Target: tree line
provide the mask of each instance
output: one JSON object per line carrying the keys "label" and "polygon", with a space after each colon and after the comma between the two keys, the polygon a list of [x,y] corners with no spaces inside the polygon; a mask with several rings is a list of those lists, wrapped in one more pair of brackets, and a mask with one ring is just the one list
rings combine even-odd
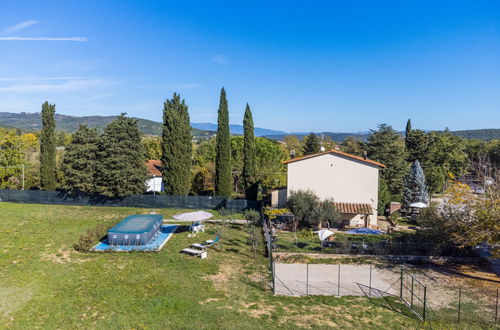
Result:
{"label": "tree line", "polygon": [[[38,135],[38,155],[39,167],[38,185],[40,189],[49,191],[60,189],[72,194],[97,194],[109,197],[123,197],[135,194],[144,193],[148,176],[145,159],[148,153],[153,153],[162,163],[162,178],[165,188],[165,193],[171,195],[186,195],[193,192],[193,187],[200,178],[199,172],[192,177],[193,159],[193,147],[188,106],[179,94],[174,93],[172,98],[164,101],[162,133],[160,140],[144,140],[139,130],[136,120],[123,114],[107,125],[102,134],[82,124],[68,142],[55,131],[55,105],[45,102],[42,106],[42,129]],[[234,176],[232,164],[235,151],[238,156],[235,160],[242,162],[237,187],[242,189],[246,198],[257,199],[259,184],[257,176],[257,145],[261,145],[254,136],[253,120],[250,105],[246,105],[244,120],[245,131],[241,148],[239,141],[235,141],[229,131],[229,109],[225,91],[222,87],[218,115],[218,128],[216,137],[213,176],[214,186],[212,190],[215,195],[229,197],[234,196]],[[16,183],[11,178],[17,176],[24,165],[30,162],[21,136],[17,132],[5,130],[1,140],[0,159],[2,188],[16,188]],[[57,147],[62,139],[65,146],[62,156]]]}
{"label": "tree line", "polygon": [[248,104],[244,110],[244,136],[230,136],[229,131],[229,113],[226,91],[221,89],[218,113],[218,129],[216,137],[198,144],[192,143],[189,110],[185,101],[177,94],[164,102],[163,109],[162,137],[144,136],[139,132],[136,121],[123,115],[107,126],[101,135],[94,129],[82,125],[73,135],[56,131],[54,118],[55,106],[46,102],[42,106],[42,132],[21,134],[13,130],[0,129],[0,188],[21,188],[21,174],[24,169],[26,189],[37,187],[45,190],[62,189],[72,192],[96,193],[112,197],[120,197],[135,193],[142,193],[145,189],[145,161],[149,159],[160,159],[163,164],[163,179],[167,193],[175,195],[202,194],[237,197],[255,198],[259,192],[286,185],[286,167],[281,163],[293,155],[297,157],[318,152],[322,146],[327,150],[338,148],[342,151],[360,156],[367,152],[368,157],[386,165],[381,171],[379,198],[381,205],[389,201],[403,201],[406,178],[413,163],[418,160],[430,194],[442,192],[447,188],[449,172],[459,176],[467,173],[475,162],[484,157],[490,159],[493,166],[500,167],[500,140],[483,141],[479,140],[466,140],[452,134],[447,130],[439,132],[427,132],[412,128],[410,119],[404,136],[386,124],[380,124],[376,130],[372,130],[366,142],[351,137],[338,144],[327,136],[320,136],[311,133],[301,141],[295,136],[286,136],[282,143],[259,137],[254,137],[252,112]]}

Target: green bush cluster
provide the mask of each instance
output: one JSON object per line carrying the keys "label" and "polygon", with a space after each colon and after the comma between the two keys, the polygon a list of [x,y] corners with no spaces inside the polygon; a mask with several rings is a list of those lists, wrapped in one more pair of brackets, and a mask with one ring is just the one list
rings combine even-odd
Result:
{"label": "green bush cluster", "polygon": [[100,239],[104,237],[107,233],[107,232],[110,227],[103,224],[99,224],[92,229],[87,230],[86,234],[80,236],[79,240],[73,245],[74,249],[80,252],[89,252],[92,247],[98,243]]}

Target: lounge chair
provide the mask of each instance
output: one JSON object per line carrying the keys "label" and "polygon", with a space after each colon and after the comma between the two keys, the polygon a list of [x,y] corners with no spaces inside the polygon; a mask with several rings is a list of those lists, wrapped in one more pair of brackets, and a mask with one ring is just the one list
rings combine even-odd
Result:
{"label": "lounge chair", "polygon": [[199,257],[202,259],[207,258],[207,251],[204,249],[198,249],[186,248],[182,250],[183,253],[190,254],[190,255]]}
{"label": "lounge chair", "polygon": [[208,240],[203,243],[195,243],[190,246],[201,249],[205,249],[209,247],[213,246],[219,242],[219,236],[215,236],[217,237],[213,240]]}

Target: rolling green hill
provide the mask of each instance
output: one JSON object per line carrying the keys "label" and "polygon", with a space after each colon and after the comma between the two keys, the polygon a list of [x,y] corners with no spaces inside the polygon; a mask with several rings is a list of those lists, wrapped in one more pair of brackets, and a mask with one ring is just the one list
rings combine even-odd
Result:
{"label": "rolling green hill", "polygon": [[[58,131],[73,132],[77,130],[80,124],[85,124],[89,127],[98,129],[98,131],[102,131],[106,125],[116,118],[116,116],[83,116],[85,117],[70,116],[56,113],[55,117],[56,121],[56,128]],[[40,113],[16,113],[0,112],[0,127],[15,128],[25,131],[32,131],[41,130],[42,127]],[[150,135],[161,135],[161,123],[149,120],[138,118],[137,117],[139,129],[145,134]],[[213,132],[193,128],[192,133],[194,137],[203,136],[208,136],[213,134]]]}
{"label": "rolling green hill", "polygon": [[452,131],[451,133],[454,135],[462,137],[468,139],[491,140],[496,139],[500,139],[500,129],[478,129],[476,130],[466,130]]}
{"label": "rolling green hill", "polygon": [[[80,124],[84,124],[92,128],[96,127],[101,132],[107,124],[116,118],[116,116],[70,116],[56,113],[56,129],[60,131],[73,132],[78,128]],[[41,124],[40,113],[18,113],[0,112],[0,127],[7,128],[14,128],[23,131],[36,131],[41,129]],[[500,139],[500,129],[477,129],[475,130],[465,130],[451,131],[452,134],[468,139],[476,139],[485,140]],[[214,136],[217,124],[201,123],[192,123],[192,136],[201,138]],[[256,136],[264,136],[270,139],[277,140],[283,140],[286,135],[295,135],[300,139],[310,133],[288,133],[260,128],[256,128]],[[139,129],[145,134],[150,135],[161,135],[161,123],[145,119],[134,118],[138,120]],[[350,136],[365,141],[369,134],[368,132],[350,133],[325,132],[316,134],[322,134],[330,137],[337,142],[341,142]],[[242,130],[241,125],[231,125],[231,133],[236,135],[241,134]]]}

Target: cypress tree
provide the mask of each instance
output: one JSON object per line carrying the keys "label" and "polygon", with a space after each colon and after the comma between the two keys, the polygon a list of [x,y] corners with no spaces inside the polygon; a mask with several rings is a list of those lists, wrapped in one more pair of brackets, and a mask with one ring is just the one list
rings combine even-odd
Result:
{"label": "cypress tree", "polygon": [[318,153],[320,150],[321,144],[319,139],[317,135],[313,133],[311,133],[305,137],[304,145],[302,149],[304,155],[308,155]]}
{"label": "cypress tree", "polygon": [[410,171],[405,178],[404,182],[403,199],[403,204],[406,208],[412,203],[417,202],[421,202],[427,204],[429,199],[424,172],[423,171],[418,160],[416,160],[412,165]]}
{"label": "cypress tree", "polygon": [[405,137],[409,137],[408,136],[412,129],[411,126],[411,119],[408,119],[406,126],[405,133]]}
{"label": "cypress tree", "polygon": [[166,193],[170,195],[187,195],[190,189],[190,173],[192,153],[192,139],[190,121],[188,107],[178,94],[174,93],[172,99],[168,100],[164,103],[163,118],[163,125],[161,145],[162,153],[161,157],[162,165],[162,177],[164,184]]}
{"label": "cypress tree", "polygon": [[243,158],[244,156],[243,166],[243,176],[245,187],[245,194],[247,199],[252,200],[256,200],[258,193],[258,186],[256,178],[256,150],[254,134],[254,127],[252,114],[249,106],[247,102],[245,111],[243,123],[244,129],[244,151]]}
{"label": "cypress tree", "polygon": [[79,129],[73,134],[71,142],[66,148],[66,151],[63,159],[62,168],[65,180],[63,189],[71,193],[85,193],[90,194],[96,192],[95,183],[95,176],[99,146],[99,137],[96,129],[90,129],[85,125],[80,125]]}
{"label": "cypress tree", "polygon": [[40,186],[42,190],[53,191],[56,187],[56,150],[55,127],[55,104],[50,104],[46,101],[42,106],[41,116],[42,122],[42,130],[40,134]]}
{"label": "cypress tree", "polygon": [[135,194],[140,194],[145,192],[146,188],[147,173],[144,160],[145,154],[143,145],[141,142],[141,133],[138,127],[137,120],[127,117],[122,113],[119,117],[107,125],[100,139],[99,154],[99,162],[97,167],[96,184],[98,193],[108,197],[116,197],[120,198]]}
{"label": "cypress tree", "polygon": [[231,174],[231,156],[230,143],[231,145],[230,136],[229,123],[228,106],[225,89],[222,88],[220,96],[220,102],[218,112],[218,124],[216,140],[216,157],[215,180],[215,194],[218,196],[230,197],[231,193],[231,183],[232,179]]}

